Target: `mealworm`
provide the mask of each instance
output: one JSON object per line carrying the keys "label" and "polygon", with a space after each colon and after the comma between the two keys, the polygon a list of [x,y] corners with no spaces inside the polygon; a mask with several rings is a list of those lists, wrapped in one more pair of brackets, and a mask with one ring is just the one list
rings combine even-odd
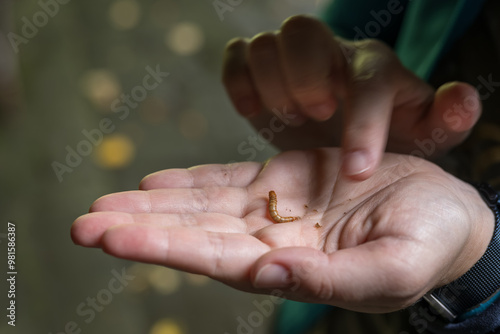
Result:
{"label": "mealworm", "polygon": [[270,190],[269,195],[269,213],[272,219],[277,223],[282,223],[291,222],[299,219],[301,217],[283,217],[278,214],[277,209],[277,197],[275,192]]}

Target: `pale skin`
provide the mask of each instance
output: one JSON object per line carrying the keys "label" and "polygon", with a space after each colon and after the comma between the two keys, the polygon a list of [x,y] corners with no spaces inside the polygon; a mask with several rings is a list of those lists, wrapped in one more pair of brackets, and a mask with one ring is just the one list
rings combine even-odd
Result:
{"label": "pale skin", "polygon": [[[297,17],[284,23],[279,31],[232,41],[226,49],[223,79],[230,98],[238,110],[257,127],[268,126],[274,108],[292,112],[291,125],[275,134],[275,144],[283,149],[300,149],[275,156],[266,163],[248,162],[230,165],[211,165],[161,171],[143,178],[139,191],[111,194],[98,199],[87,214],[75,220],[71,231],[74,242],[85,247],[99,247],[112,256],[161,265],[207,276],[244,291],[279,295],[302,301],[329,304],[363,312],[388,312],[409,306],[432,288],[448,283],[464,274],[484,253],[493,233],[494,221],[492,212],[472,187],[448,174],[430,162],[405,155],[384,153],[384,150],[407,154],[415,149],[415,139],[431,138],[433,129],[442,128],[448,139],[438,143],[432,156],[437,156],[462,142],[479,117],[481,107],[474,88],[464,83],[449,83],[436,91],[403,67],[389,48],[376,41],[351,43],[337,38],[316,19]],[[268,192],[274,189],[278,198],[278,212],[284,216],[301,216],[297,221],[275,225],[268,212]],[[476,99],[477,107],[458,115],[459,122],[447,122],[443,114],[454,105],[467,99]],[[366,164],[351,159],[360,151]]]}
{"label": "pale skin", "polygon": [[[231,165],[207,165],[186,169],[165,170],[148,176],[141,182],[140,190],[113,194],[102,197],[93,204],[89,213],[77,219],[71,230],[74,242],[87,247],[100,247],[106,252],[117,257],[161,265],[207,276],[241,290],[259,293],[270,293],[277,288],[287,298],[303,301],[330,304],[353,310],[369,312],[387,312],[403,308],[414,302],[430,289],[448,283],[462,275],[480,258],[493,233],[493,215],[474,189],[428,162],[399,155],[385,154],[373,177],[363,182],[354,182],[339,176],[340,149],[326,148],[308,151],[289,151],[274,157],[266,164],[247,162]],[[275,224],[269,216],[267,204],[269,188],[278,193],[280,211],[303,217],[295,222]],[[314,227],[318,221],[322,228]]]}

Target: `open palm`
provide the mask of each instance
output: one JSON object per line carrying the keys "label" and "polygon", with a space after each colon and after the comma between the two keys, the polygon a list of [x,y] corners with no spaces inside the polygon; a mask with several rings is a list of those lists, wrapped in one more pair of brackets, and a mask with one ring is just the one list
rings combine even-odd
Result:
{"label": "open palm", "polygon": [[[186,169],[165,170],[148,176],[141,183],[141,190],[111,194],[98,199],[91,207],[90,213],[77,219],[72,228],[72,238],[78,244],[89,247],[100,247],[109,254],[123,258],[162,265],[208,276],[241,290],[260,293],[271,293],[297,300],[329,304],[360,311],[381,312],[404,308],[415,301],[433,287],[450,282],[465,273],[480,257],[486,248],[493,229],[493,217],[473,188],[426,161],[403,155],[385,154],[381,166],[369,180],[355,183],[340,176],[340,149],[327,148],[306,151],[291,151],[280,154],[265,163],[247,162],[228,165],[207,165]],[[268,211],[268,193],[271,189],[277,193],[279,214],[283,216],[301,216],[297,221],[279,224],[273,223]]]}

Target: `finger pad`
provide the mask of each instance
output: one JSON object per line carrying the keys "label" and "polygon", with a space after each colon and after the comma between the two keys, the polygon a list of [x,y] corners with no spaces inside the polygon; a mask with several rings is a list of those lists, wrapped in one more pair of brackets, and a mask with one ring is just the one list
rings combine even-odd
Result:
{"label": "finger pad", "polygon": [[98,247],[100,244],[100,240],[104,232],[108,229],[116,225],[132,223],[132,219],[130,215],[124,213],[105,212],[101,213],[93,213],[87,214],[76,219],[71,228],[71,237],[74,243],[86,247]]}

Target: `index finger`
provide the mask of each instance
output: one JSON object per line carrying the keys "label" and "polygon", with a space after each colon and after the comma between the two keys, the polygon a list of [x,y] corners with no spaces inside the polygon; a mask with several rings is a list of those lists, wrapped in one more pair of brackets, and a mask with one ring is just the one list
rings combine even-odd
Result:
{"label": "index finger", "polygon": [[394,78],[394,72],[402,68],[396,57],[390,57],[391,53],[380,42],[365,41],[358,44],[363,48],[363,52],[353,59],[351,66],[351,76],[345,101],[344,126],[342,137],[343,160],[342,169],[343,174],[353,179],[360,180],[366,179],[372,175],[382,159],[386,147],[395,97],[397,89]]}

